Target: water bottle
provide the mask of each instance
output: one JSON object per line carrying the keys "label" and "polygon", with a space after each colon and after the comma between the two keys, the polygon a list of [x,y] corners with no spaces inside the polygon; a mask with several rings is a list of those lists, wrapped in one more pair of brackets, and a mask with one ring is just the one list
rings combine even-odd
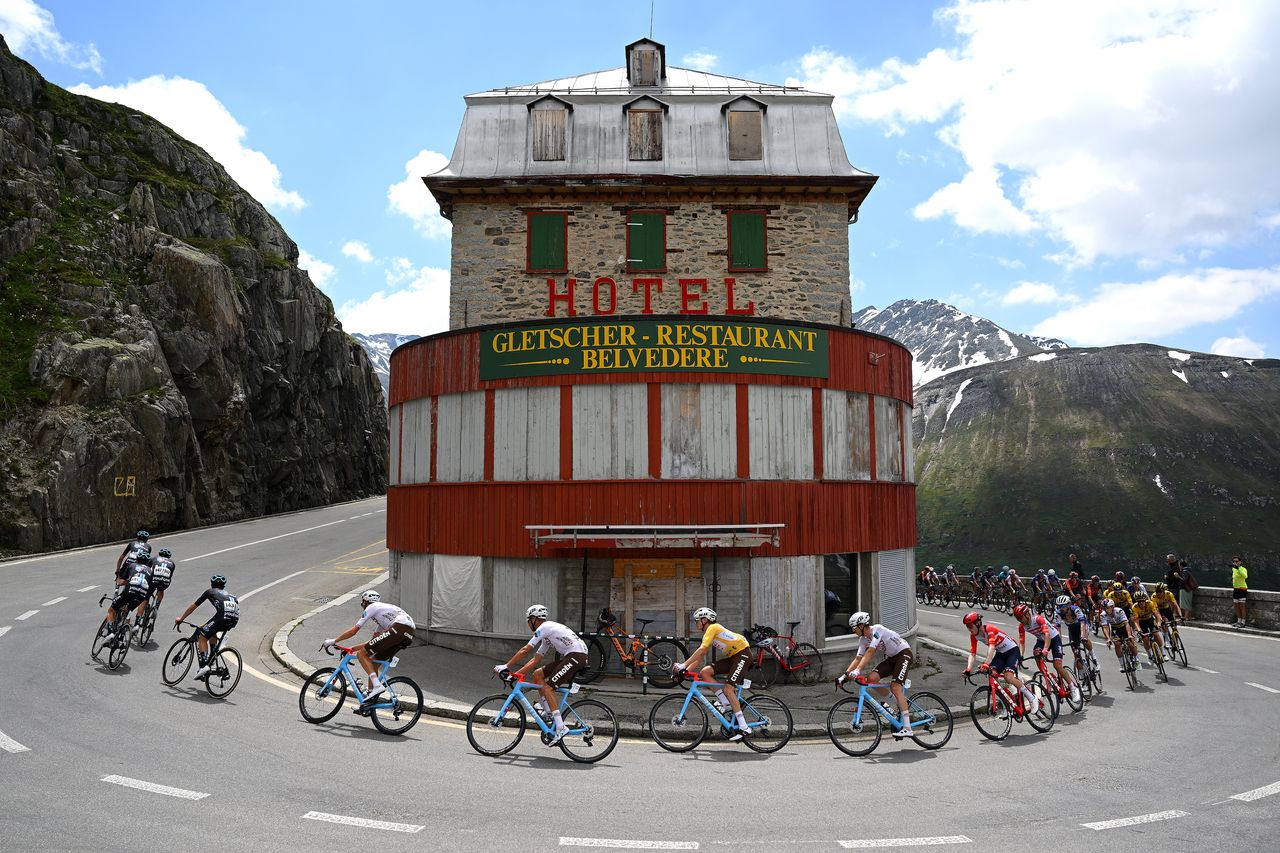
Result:
{"label": "water bottle", "polygon": [[550,713],[546,711],[539,699],[538,701],[534,701],[534,709],[541,719],[548,722],[551,718]]}

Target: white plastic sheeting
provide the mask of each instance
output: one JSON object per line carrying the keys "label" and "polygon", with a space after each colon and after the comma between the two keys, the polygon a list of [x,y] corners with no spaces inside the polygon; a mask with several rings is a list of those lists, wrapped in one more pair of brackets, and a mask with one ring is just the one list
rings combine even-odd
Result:
{"label": "white plastic sheeting", "polygon": [[483,608],[483,591],[481,557],[435,555],[433,562],[430,628],[478,631],[482,630]]}

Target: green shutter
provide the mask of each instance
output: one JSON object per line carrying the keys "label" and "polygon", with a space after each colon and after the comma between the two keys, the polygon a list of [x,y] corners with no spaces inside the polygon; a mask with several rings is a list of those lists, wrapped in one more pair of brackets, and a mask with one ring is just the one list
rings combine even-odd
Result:
{"label": "green shutter", "polygon": [[766,214],[762,212],[733,211],[729,213],[730,271],[765,270],[767,266],[766,259]]}
{"label": "green shutter", "polygon": [[565,239],[566,229],[566,213],[534,213],[529,215],[529,271],[561,272],[567,268]]}
{"label": "green shutter", "polygon": [[628,270],[636,272],[651,271],[663,271],[665,267],[665,213],[631,213],[628,218]]}

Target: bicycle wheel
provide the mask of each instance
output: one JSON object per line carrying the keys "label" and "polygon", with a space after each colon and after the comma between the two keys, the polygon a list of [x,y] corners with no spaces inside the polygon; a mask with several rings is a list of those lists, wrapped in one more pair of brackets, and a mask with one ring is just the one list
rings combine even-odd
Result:
{"label": "bicycle wheel", "polygon": [[649,728],[651,736],[660,747],[673,752],[686,752],[692,750],[706,737],[708,730],[708,716],[702,705],[695,699],[690,701],[687,709],[681,713],[687,694],[679,693],[665,696],[653,705],[649,715]]}
{"label": "bicycle wheel", "polygon": [[595,700],[584,700],[579,702],[562,706],[563,720],[570,731],[562,738],[559,745],[564,754],[575,761],[583,763],[594,763],[606,757],[615,747],[619,737],[619,728],[614,713],[607,705]]}
{"label": "bicycle wheel", "polygon": [[1066,687],[1066,696],[1063,701],[1070,707],[1073,713],[1078,713],[1084,709],[1084,690],[1081,686],[1081,682],[1075,671],[1069,666],[1063,665],[1064,672],[1070,675],[1072,683],[1076,685],[1078,699],[1072,700],[1072,692],[1070,687]]}
{"label": "bicycle wheel", "polygon": [[100,655],[103,650],[110,635],[109,631],[110,623],[105,617],[104,618],[98,629],[91,646],[91,659],[95,661],[100,661]]}
{"label": "bicycle wheel", "polygon": [[[421,689],[412,679],[406,676],[399,676],[388,679],[386,683],[387,691],[375,701],[377,706],[370,714],[373,724],[380,732],[390,735],[401,735],[413,727],[421,716],[424,699]],[[389,700],[392,707],[383,707]]]}
{"label": "bicycle wheel", "polygon": [[782,701],[772,696],[754,695],[749,698],[742,698],[742,710],[749,727],[744,734],[743,742],[752,750],[762,753],[772,753],[781,749],[791,738],[793,731],[793,720],[790,711]]}
{"label": "bicycle wheel", "polygon": [[1000,741],[1007,737],[1012,728],[1013,714],[1006,698],[1000,691],[993,695],[990,686],[984,686],[976,689],[970,700],[970,716],[975,726],[984,737],[994,741]]}
{"label": "bicycle wheel", "polygon": [[921,692],[908,697],[908,707],[913,734],[913,738],[918,745],[929,750],[939,749],[949,741],[953,731],[953,719],[950,711],[944,701],[936,695],[928,692]]}
{"label": "bicycle wheel", "polygon": [[108,669],[115,670],[122,664],[127,654],[131,644],[131,631],[127,619],[122,616],[117,618],[115,629],[115,638],[108,654]]}
{"label": "bicycle wheel", "polygon": [[1153,652],[1153,657],[1157,673],[1157,677],[1162,681],[1167,683],[1168,679],[1164,664],[1164,657],[1162,649],[1156,645]]}
{"label": "bicycle wheel", "polygon": [[591,683],[602,675],[607,665],[607,653],[605,648],[598,637],[586,638],[587,654],[587,661],[583,668],[573,676],[575,681],[581,684]]}
{"label": "bicycle wheel", "polygon": [[1042,681],[1038,680],[1039,676],[1030,683],[1026,687],[1040,702],[1042,707],[1039,713],[1027,713],[1024,718],[1037,732],[1044,733],[1051,729],[1057,717],[1058,705],[1056,693],[1048,691]]}
{"label": "bicycle wheel", "polygon": [[175,641],[166,653],[162,663],[162,681],[166,684],[172,686],[178,684],[187,674],[194,658],[194,643],[192,639],[184,637]]}
{"label": "bicycle wheel", "polygon": [[206,689],[210,696],[217,698],[224,698],[232,692],[239,682],[243,667],[241,656],[238,651],[232,648],[225,648],[219,650],[215,658],[211,663],[211,669],[205,680]]}
{"label": "bicycle wheel", "polygon": [[147,611],[142,628],[137,637],[137,644],[139,648],[145,647],[150,641],[154,632],[156,620],[156,606],[153,600],[148,606]]}
{"label": "bicycle wheel", "polygon": [[762,688],[766,688],[774,684],[779,678],[782,668],[778,658],[770,647],[764,647],[754,674],[751,679]]}
{"label": "bicycle wheel", "polygon": [[916,599],[918,604],[925,604],[927,597],[927,593],[923,590],[917,587],[916,592]]}
{"label": "bicycle wheel", "polygon": [[1181,666],[1188,667],[1188,662],[1185,647],[1181,639],[1180,634],[1174,634],[1173,639],[1173,643],[1171,647],[1172,657],[1178,661]]}
{"label": "bicycle wheel", "polygon": [[808,643],[797,643],[789,656],[788,661],[789,672],[799,684],[807,686],[814,684],[821,678],[822,668],[822,658],[820,652],[812,645]]}
{"label": "bicycle wheel", "polygon": [[670,640],[652,640],[647,645],[648,661],[646,671],[650,683],[659,688],[664,689],[673,687],[679,682],[674,673],[674,664],[687,659],[687,651],[680,643]]}
{"label": "bicycle wheel", "polygon": [[302,686],[299,696],[299,706],[301,714],[306,721],[315,724],[324,722],[336,715],[343,704],[346,697],[347,680],[345,674],[339,673],[329,681],[336,671],[336,667],[327,667],[316,670],[308,677]]}
{"label": "bicycle wheel", "polygon": [[1103,693],[1102,684],[1102,676],[1100,666],[1090,661],[1090,680],[1092,689],[1095,694],[1099,694]]}
{"label": "bicycle wheel", "polygon": [[1025,682],[1030,690],[1032,684],[1039,687],[1040,693],[1032,691],[1037,696],[1043,695],[1048,698],[1041,701],[1046,703],[1052,718],[1056,719],[1060,710],[1061,702],[1057,690],[1055,678],[1052,684],[1047,683],[1042,673],[1037,672],[1031,679]]}
{"label": "bicycle wheel", "polygon": [[836,702],[828,712],[826,726],[829,737],[838,749],[848,755],[858,757],[867,755],[874,751],[881,741],[886,724],[881,715],[867,704],[863,705],[860,719],[855,720],[858,710],[858,696],[850,696]]}
{"label": "bicycle wheel", "polygon": [[474,749],[481,754],[494,757],[507,753],[519,743],[525,732],[527,724],[524,708],[518,700],[513,701],[503,712],[503,705],[507,702],[508,694],[496,694],[481,699],[472,709],[467,718],[466,729],[468,739]]}
{"label": "bicycle wheel", "polygon": [[978,598],[975,591],[971,590],[966,594],[965,603],[968,608],[973,608],[978,601]]}
{"label": "bicycle wheel", "polygon": [[950,598],[950,602],[953,609],[958,609],[962,603],[959,593],[952,591]]}

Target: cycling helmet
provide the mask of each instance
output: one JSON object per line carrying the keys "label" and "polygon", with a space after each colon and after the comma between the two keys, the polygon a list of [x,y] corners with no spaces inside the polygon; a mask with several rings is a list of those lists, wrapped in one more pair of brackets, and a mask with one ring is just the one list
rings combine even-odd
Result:
{"label": "cycling helmet", "polygon": [[1096,583],[1100,583],[1101,580],[1099,575],[1094,574],[1096,575],[1091,576],[1091,581]]}
{"label": "cycling helmet", "polygon": [[526,611],[526,619],[540,618],[544,619],[548,618],[548,611],[547,606],[536,604],[529,607]]}
{"label": "cycling helmet", "polygon": [[1124,589],[1124,584],[1118,581],[1111,583],[1111,589],[1118,591]]}
{"label": "cycling helmet", "polygon": [[159,557],[166,558],[171,558],[172,554],[169,548],[161,548],[158,553]]}
{"label": "cycling helmet", "polygon": [[224,588],[227,582],[227,578],[224,575],[216,574],[210,577],[210,586],[216,588]]}
{"label": "cycling helmet", "polygon": [[1079,579],[1079,573],[1073,570],[1069,574],[1069,578],[1074,579]]}
{"label": "cycling helmet", "polygon": [[1010,570],[1010,566],[1006,565],[1002,566],[1002,568],[1004,571],[1008,571]]}
{"label": "cycling helmet", "polygon": [[692,617],[695,622],[704,619],[710,622],[715,622],[717,619],[717,615],[715,611],[705,606],[694,611]]}
{"label": "cycling helmet", "polygon": [[368,590],[362,594],[360,601],[362,606],[363,606],[380,601],[380,593],[374,590]]}
{"label": "cycling helmet", "polygon": [[1070,597],[1064,594],[1057,597],[1056,604],[1058,607],[1062,607],[1070,605],[1071,601]]}
{"label": "cycling helmet", "polygon": [[952,571],[954,570],[954,566],[952,564],[948,564],[946,568],[947,571]]}
{"label": "cycling helmet", "polygon": [[140,541],[145,542],[150,536],[149,532],[144,529],[139,529],[136,533],[136,538]]}
{"label": "cycling helmet", "polygon": [[1019,604],[1013,609],[1013,614],[1016,619],[1020,621],[1030,615],[1030,608],[1024,604]]}
{"label": "cycling helmet", "polygon": [[1135,591],[1133,595],[1134,599],[1138,601],[1144,601],[1148,599],[1148,594],[1145,589],[1140,589]]}
{"label": "cycling helmet", "polygon": [[1123,582],[1125,578],[1125,573],[1122,571],[1117,571],[1114,575],[1114,579],[1118,582]]}
{"label": "cycling helmet", "polygon": [[1168,587],[1165,583],[1161,582],[1156,585],[1155,589],[1156,593],[1162,593],[1166,591]]}
{"label": "cycling helmet", "polygon": [[1049,569],[1047,574],[1052,577],[1056,577],[1056,571],[1053,569]]}
{"label": "cycling helmet", "polygon": [[1169,553],[1171,554],[1167,554],[1166,559],[1168,561],[1175,561],[1177,558],[1175,554]]}
{"label": "cycling helmet", "polygon": [[976,625],[981,623],[982,619],[981,615],[977,611],[972,611],[964,616],[963,623],[967,626]]}
{"label": "cycling helmet", "polygon": [[849,619],[849,625],[851,629],[862,625],[869,625],[871,621],[871,617],[868,613],[861,611],[853,613]]}
{"label": "cycling helmet", "polygon": [[1102,607],[1107,608],[1113,608],[1116,606],[1114,601],[1109,598],[1104,598],[1102,601]]}

